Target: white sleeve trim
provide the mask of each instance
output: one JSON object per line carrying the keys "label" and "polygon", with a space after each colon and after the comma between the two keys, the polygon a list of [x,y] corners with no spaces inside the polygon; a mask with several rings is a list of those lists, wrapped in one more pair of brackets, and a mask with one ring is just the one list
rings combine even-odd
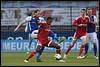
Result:
{"label": "white sleeve trim", "polygon": [[46,23],[45,19],[43,17],[39,17],[39,23]]}
{"label": "white sleeve trim", "polygon": [[98,21],[96,16],[94,16],[94,23],[97,23]]}
{"label": "white sleeve trim", "polygon": [[31,16],[27,16],[29,17],[25,17],[27,18],[25,19],[27,22],[31,20],[32,17]]}

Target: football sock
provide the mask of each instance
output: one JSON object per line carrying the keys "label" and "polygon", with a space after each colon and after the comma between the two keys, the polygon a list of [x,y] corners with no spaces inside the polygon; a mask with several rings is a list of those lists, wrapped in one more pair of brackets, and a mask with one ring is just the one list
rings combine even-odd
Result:
{"label": "football sock", "polygon": [[97,47],[95,43],[94,45],[94,56],[96,56],[97,51]]}
{"label": "football sock", "polygon": [[32,41],[33,40],[29,40],[29,49],[30,49]]}
{"label": "football sock", "polygon": [[26,60],[28,60],[33,57],[36,53],[37,52],[33,50],[31,53],[30,51],[30,53]]}
{"label": "football sock", "polygon": [[73,46],[71,44],[68,48],[67,52],[66,50],[66,55],[67,55],[69,51],[70,51]]}
{"label": "football sock", "polygon": [[86,45],[81,45],[79,54],[77,55],[80,56],[82,54],[83,50],[83,49],[85,46]]}
{"label": "football sock", "polygon": [[85,46],[85,51],[84,55],[86,55],[88,51],[89,46],[88,45],[87,43]]}
{"label": "football sock", "polygon": [[40,57],[44,49],[44,47],[42,47],[39,52],[36,53],[36,59],[40,59]]}
{"label": "football sock", "polygon": [[29,36],[29,50],[31,46],[31,45],[33,38],[32,40],[30,33]]}
{"label": "football sock", "polygon": [[60,49],[56,49],[56,54],[61,54],[61,50]]}

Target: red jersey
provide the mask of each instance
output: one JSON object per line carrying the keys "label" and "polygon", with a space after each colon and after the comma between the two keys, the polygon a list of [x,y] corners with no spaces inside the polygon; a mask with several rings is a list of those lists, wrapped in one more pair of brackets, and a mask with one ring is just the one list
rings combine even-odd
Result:
{"label": "red jersey", "polygon": [[89,17],[87,16],[86,15],[83,19],[82,16],[77,17],[73,22],[72,25],[76,26],[76,28],[75,37],[78,38],[82,36],[86,35],[87,29],[86,31],[86,26],[78,26],[76,25],[83,24],[87,24],[89,20]]}
{"label": "red jersey", "polygon": [[40,25],[38,35],[37,37],[40,44],[41,43],[43,45],[48,45],[48,44],[50,40],[48,40],[48,37],[50,29],[50,24],[46,23],[40,23]]}

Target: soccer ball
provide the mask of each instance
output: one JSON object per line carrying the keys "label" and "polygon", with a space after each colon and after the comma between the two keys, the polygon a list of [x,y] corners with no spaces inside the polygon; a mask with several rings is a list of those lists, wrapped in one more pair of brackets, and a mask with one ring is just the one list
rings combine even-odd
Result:
{"label": "soccer ball", "polygon": [[59,54],[55,54],[55,56],[56,60],[60,60],[61,59],[61,55]]}

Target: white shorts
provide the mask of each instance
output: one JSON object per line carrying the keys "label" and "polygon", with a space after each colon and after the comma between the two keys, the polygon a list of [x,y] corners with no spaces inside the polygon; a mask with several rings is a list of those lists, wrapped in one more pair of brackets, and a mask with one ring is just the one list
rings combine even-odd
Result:
{"label": "white shorts", "polygon": [[[82,36],[79,38],[82,40],[86,38],[86,35]],[[74,36],[72,39],[75,40],[76,40]]]}
{"label": "white shorts", "polygon": [[91,42],[95,43],[98,42],[97,37],[97,36],[96,32],[92,32],[94,33],[87,33],[87,42],[91,41]]}
{"label": "white shorts", "polygon": [[38,30],[34,30],[31,34],[31,36],[33,39],[37,38]]}
{"label": "white shorts", "polygon": [[49,41],[45,44],[42,44],[41,41],[40,43],[38,39],[37,44],[37,45],[42,46],[44,46],[49,47],[52,42],[53,41]]}
{"label": "white shorts", "polygon": [[86,40],[86,35],[80,37],[81,40],[85,38]]}

